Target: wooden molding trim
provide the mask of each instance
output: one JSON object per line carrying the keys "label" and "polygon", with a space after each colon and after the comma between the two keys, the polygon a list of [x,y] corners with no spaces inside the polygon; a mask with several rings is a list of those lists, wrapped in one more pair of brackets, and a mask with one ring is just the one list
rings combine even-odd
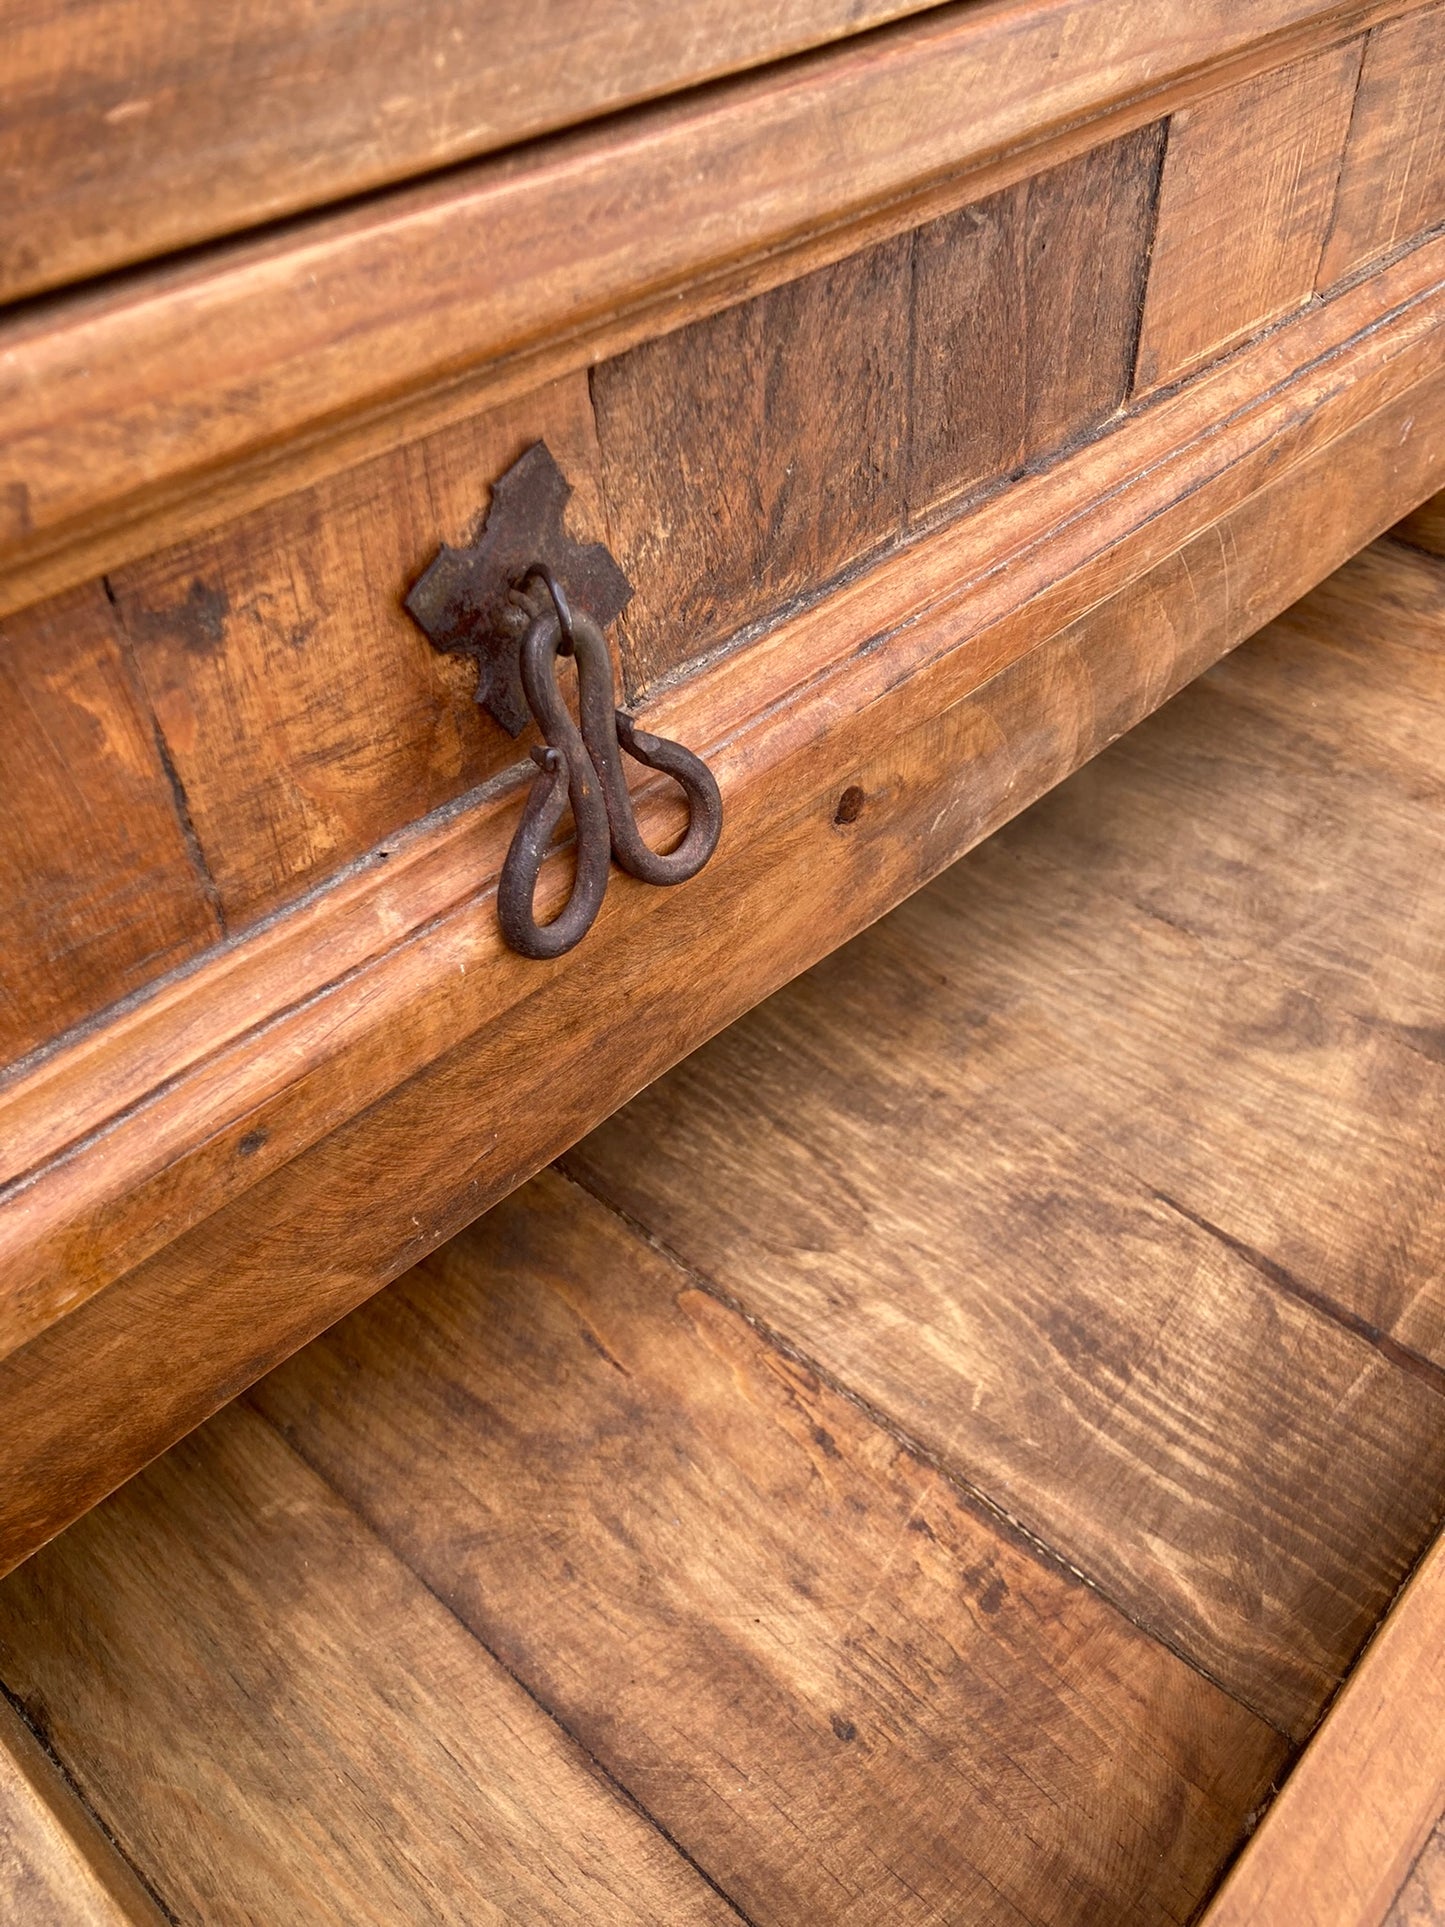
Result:
{"label": "wooden molding trim", "polygon": [[470,407],[655,334],[1163,114],[1187,100],[1409,11],[1413,0],[1224,0],[1160,7],[1155,0],[990,0],[939,10],[771,69],[517,151],[267,238],[210,249],[200,260],[134,273],[108,288],[41,301],[0,327],[0,614],[296,485],[307,464],[336,465]]}
{"label": "wooden molding trim", "polygon": [[[336,884],[33,1063],[0,1092],[0,1357],[27,1343],[206,1217],[223,1209],[440,1058],[561,995],[618,949],[647,954],[649,923],[667,902],[686,920],[689,895],[617,883],[580,957],[539,966],[503,949],[491,895],[516,813],[512,795],[527,765],[367,857]],[[720,778],[729,815],[719,862],[746,863],[769,844],[771,815],[816,766],[840,781],[871,745],[924,726],[1291,473],[1410,396],[1422,401],[1378,513],[1361,507],[1349,527],[1356,547],[1440,482],[1441,456],[1423,436],[1424,404],[1444,389],[1445,237],[1284,326],[1173,396],[1124,416],[1102,440],[898,552],[758,640],[661,692],[643,713],[647,724],[704,751]],[[1300,562],[1283,571],[1292,598],[1350,552],[1319,556],[1302,540]],[[638,792],[652,834],[665,827],[671,802],[656,786]],[[1231,612],[1236,639],[1275,611]],[[677,1054],[701,1040],[683,1012],[676,1019]],[[553,1040],[554,1063],[578,1061],[564,1030]],[[599,1115],[629,1094],[602,1082]]]}
{"label": "wooden molding trim", "polygon": [[6,1699],[0,1696],[0,1917],[30,1927],[163,1927],[164,1916]]}
{"label": "wooden molding trim", "polygon": [[1382,1625],[1204,1918],[1206,1927],[1400,1927],[1438,1917],[1397,1905],[1422,1848],[1434,1829],[1445,1826],[1445,1592],[1445,1541],[1437,1540]]}

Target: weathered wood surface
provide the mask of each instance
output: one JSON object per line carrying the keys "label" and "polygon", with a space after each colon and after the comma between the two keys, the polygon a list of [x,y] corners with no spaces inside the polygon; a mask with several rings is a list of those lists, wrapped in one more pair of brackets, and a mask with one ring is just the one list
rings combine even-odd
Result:
{"label": "weathered wood surface", "polygon": [[592,372],[612,542],[638,593],[620,625],[630,684],[637,691],[745,626],[758,626],[900,535],[938,503],[1000,479],[1084,436],[1119,407],[1128,392],[1161,138],[1154,125],[918,229],[602,364]]}
{"label": "weathered wood surface", "polygon": [[[501,950],[485,886],[504,854],[514,804],[493,798],[398,843],[317,899],[17,1082],[4,1098],[1,1175],[12,1183],[71,1153],[0,1215],[11,1293],[63,1281],[62,1305],[133,1264],[202,1209],[214,1209],[539,986],[537,971]],[[943,709],[1037,642],[1172,553],[1181,541],[1438,369],[1439,265],[1429,254],[1308,318],[1054,471],[1023,483],[973,516],[892,558],[735,658],[691,679],[647,715],[652,725],[712,755],[729,796],[730,838],[738,831],[742,784],[760,805],[789,757],[814,741],[835,740],[840,779],[873,734],[865,710],[903,731]],[[1423,424],[1404,417],[1400,456],[1383,440],[1370,460],[1392,470],[1382,501],[1407,501],[1427,487],[1415,467],[1434,458]],[[1347,547],[1279,556],[1290,596],[1376,530],[1372,520]],[[654,892],[623,892],[636,916],[660,908]]]}
{"label": "weathered wood surface", "polygon": [[1434,495],[1398,524],[1395,532],[1401,540],[1437,556],[1445,556],[1445,493]]}
{"label": "weathered wood surface", "polygon": [[1281,72],[1262,75],[1171,116],[1139,343],[1136,387],[1142,390],[1177,379],[1313,296],[1334,200],[1364,46],[1357,41],[1322,53]]}
{"label": "weathered wood surface", "polygon": [[162,1927],[164,1916],[39,1744],[5,1698],[0,1697],[0,1915],[15,1927]]}
{"label": "weathered wood surface", "polygon": [[[268,1104],[197,1140],[188,1094],[168,1122],[155,1105],[136,1123],[163,1161],[149,1188],[130,1186],[89,1224],[66,1205],[69,1185],[88,1181],[78,1155],[16,1194],[7,1224],[29,1276],[9,1302],[13,1330],[40,1331],[0,1373],[9,1429],[0,1444],[5,1563],[16,1560],[267,1367],[472,1217],[698,1041],[886,908],[1127,727],[1430,489],[1438,473],[1440,379],[1429,304],[1416,301],[1394,325],[1370,324],[1354,350],[1312,362],[1307,378],[1274,389],[1239,357],[1220,378],[1269,396],[1218,433],[1220,392],[1209,382],[1145,419],[1172,436],[1197,408],[1200,440],[1166,441],[1153,459],[1121,437],[1113,452],[1123,466],[1100,496],[1098,470],[1081,479],[1096,512],[1081,518],[1062,469],[1015,490],[1003,526],[981,517],[938,548],[917,547],[759,644],[755,680],[733,685],[761,704],[754,722],[722,724],[717,755],[733,829],[711,867],[683,892],[615,887],[582,973],[565,965],[541,973],[501,954],[474,860],[465,866],[464,906],[391,955],[384,978],[354,972],[331,1007],[308,998],[302,1022],[322,1021],[309,1072],[283,1031],[259,1065],[253,1041],[237,1040],[236,1055],[273,1077]],[[657,709],[657,726],[705,748],[714,738],[698,721],[701,677]],[[154,1254],[114,1290],[81,1304],[129,1240]],[[181,1237],[187,1182],[204,1174],[211,1217]],[[335,1022],[354,999],[377,1026],[342,1052]],[[858,786],[873,802],[851,826],[834,823],[842,789]],[[886,611],[899,626],[889,650],[858,650]],[[811,687],[809,702],[769,700],[768,676]],[[172,1174],[163,1134],[174,1127],[187,1154]],[[47,1212],[60,1211],[44,1243],[25,1230]],[[1260,351],[1288,370],[1282,333]],[[628,1013],[598,1037],[599,1007]],[[102,1167],[119,1145],[119,1124],[100,1145]],[[42,1135],[54,1113],[42,1103],[31,1124]],[[1351,295],[1365,305],[1385,298],[1383,285]],[[571,1041],[586,1033],[585,1077]]]}
{"label": "weathered wood surface", "polygon": [[11,618],[0,629],[0,898],[0,1069],[215,941],[220,929],[213,893],[195,851],[189,847],[147,708],[135,688],[116,630],[114,612],[98,583]]}
{"label": "weathered wood surface", "polygon": [[361,5],[355,0],[260,0],[237,13],[192,0],[71,0],[8,24],[0,111],[0,302],[12,299],[442,167],[630,104],[849,35],[914,10],[915,0],[776,0],[741,7],[724,0],[678,8],[660,0],[618,11],[571,0],[490,4],[483,22],[456,0]]}
{"label": "weathered wood surface", "polygon": [[1367,40],[1357,96],[1334,207],[1331,229],[1320,266],[1319,281],[1323,288],[1445,219],[1445,6],[1435,5],[1375,28]]}
{"label": "weathered wood surface", "polygon": [[403,598],[443,541],[461,545],[488,508],[489,486],[536,439],[545,439],[574,488],[568,520],[580,540],[600,540],[596,445],[585,377],[577,375],[528,398],[372,460],[177,549],[116,572],[109,580],[116,610],[229,930],[244,928],[408,825],[525,757],[534,736],[515,742],[476,707],[474,665],[437,652],[403,607]]}
{"label": "weathered wood surface", "polygon": [[255,1396],[300,1458],[243,1407],[233,1409],[0,1588],[0,1668],[184,1920],[258,1919],[717,1919],[730,1917],[675,1854],[654,1833],[649,1867],[643,1820],[571,1764],[569,1735],[754,1923],[1185,1921],[1284,1757],[1284,1741],[771,1344],[575,1188],[550,1175]]}
{"label": "weathered wood surface", "polygon": [[398,1921],[701,1924],[716,1927],[737,1917],[501,1665],[255,1414],[237,1406],[0,1591],[0,1672],[177,1919],[203,1927],[264,1921],[271,1927]]}
{"label": "weathered wood surface", "polygon": [[1212,0],[1210,5],[993,0],[939,10],[836,49],[463,169],[283,232],[236,244],[16,314],[0,331],[0,609],[17,606],[167,544],[398,438],[477,401],[526,391],[545,373],[559,374],[955,208],[1229,84],[1399,14],[1403,0],[1320,6],[1317,0]]}
{"label": "weathered wood surface", "polygon": [[1432,1927],[1445,1917],[1445,1762],[1440,1736],[1445,1727],[1445,1543],[1437,1543],[1415,1574],[1206,1915],[1207,1927]]}
{"label": "weathered wood surface", "polygon": [[[569,1155],[567,1167],[840,1382],[894,1417],[943,1464],[1105,1586],[1129,1612],[1299,1739],[1307,1734],[1440,1515],[1445,1447],[1445,1348],[1438,1336],[1439,1280],[1445,1268],[1445,1065],[1419,1041],[1440,1034],[1445,936],[1441,751],[1426,795],[1411,754],[1445,713],[1445,565],[1382,548],[1371,573],[1434,577],[1420,621],[1392,644],[1389,606],[1360,634],[1348,595],[1309,603],[884,922],[697,1053]],[[1434,963],[1411,974],[1406,1008],[1392,979],[1401,955]],[[1397,770],[1373,754],[1393,721],[1402,750]],[[1344,718],[1339,737],[1307,734],[1315,709]],[[1318,691],[1312,675],[1339,626],[1341,647]],[[1390,1317],[1371,1296],[1387,1278],[1405,1309]],[[1382,1338],[1378,1326],[1434,1353],[1436,1366]],[[1141,624],[1170,619],[1153,599],[1138,606]],[[1369,718],[1351,755],[1357,691]]]}

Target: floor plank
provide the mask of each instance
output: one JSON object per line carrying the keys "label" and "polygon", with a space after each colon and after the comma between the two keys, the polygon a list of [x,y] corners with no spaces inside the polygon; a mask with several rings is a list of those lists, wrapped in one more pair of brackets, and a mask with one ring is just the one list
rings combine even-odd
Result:
{"label": "floor plank", "polygon": [[252,1411],[234,1405],[11,1576],[0,1590],[0,1671],[134,1863],[146,1871],[177,1920],[203,1927],[332,1927],[335,1922],[563,1923],[725,1923],[737,1917],[534,1703]]}
{"label": "floor plank", "polygon": [[[1380,776],[1367,741],[1352,765],[1333,731],[1312,738],[1297,688],[1327,653],[1306,615],[1256,641],[899,911],[694,1056],[571,1153],[567,1167],[1107,1588],[1130,1611],[1295,1735],[1307,1733],[1437,1520],[1445,1464],[1445,1248],[1445,1069],[1420,1040],[1441,1033],[1442,831],[1411,770]],[[1417,634],[1386,648],[1347,634],[1326,665],[1336,713],[1356,690],[1382,744],[1391,703],[1404,739],[1418,741],[1422,687],[1445,696],[1442,601],[1417,593]],[[1339,588],[1320,605],[1336,623],[1351,597]],[[1364,565],[1388,574],[1403,550]]]}
{"label": "floor plank", "polygon": [[1282,1738],[971,1504],[950,1482],[639,1240],[611,1213],[556,1176],[545,1176],[265,1382],[252,1397],[757,1923],[1186,1921],[1284,1754]]}

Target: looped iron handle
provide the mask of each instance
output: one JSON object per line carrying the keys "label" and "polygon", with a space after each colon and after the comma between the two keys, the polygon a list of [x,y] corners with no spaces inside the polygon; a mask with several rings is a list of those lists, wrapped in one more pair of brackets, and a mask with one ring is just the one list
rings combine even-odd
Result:
{"label": "looped iron handle", "polygon": [[[500,876],[498,917],[508,945],[531,958],[554,958],[573,948],[594,922],[607,886],[609,855],[630,875],[657,886],[680,883],[697,874],[715,850],[721,830],[722,804],[716,781],[702,761],[680,745],[640,730],[615,704],[610,655],[600,628],[583,610],[574,611],[551,571],[537,566],[522,585],[524,598],[534,582],[543,584],[552,606],[535,611],[521,641],[522,688],[546,742],[531,753],[540,767]],[[621,748],[639,761],[674,778],[686,792],[689,808],[688,828],[676,849],[664,854],[650,849],[637,824],[621,761]],[[554,832],[568,802],[576,825],[576,867],[572,891],[562,911],[547,925],[537,923],[533,909],[537,880]],[[557,685],[555,665],[558,654],[574,654],[578,672],[580,731]]]}

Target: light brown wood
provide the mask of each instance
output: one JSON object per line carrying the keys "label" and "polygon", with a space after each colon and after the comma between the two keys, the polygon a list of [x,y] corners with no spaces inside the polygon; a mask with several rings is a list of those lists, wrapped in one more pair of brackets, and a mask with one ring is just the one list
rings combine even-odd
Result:
{"label": "light brown wood", "polygon": [[1170,119],[1148,283],[1139,342],[1136,387],[1142,390],[1173,381],[1312,297],[1333,206],[1364,44],[1357,41],[1302,61],[1284,72],[1262,76],[1175,113]]}
{"label": "light brown wood", "polygon": [[0,1674],[34,1716],[129,1854],[149,1871],[174,1917],[204,1927],[265,1921],[269,1927],[432,1920],[486,1923],[728,1923],[737,1916],[496,1661],[255,1414],[237,1406],[0,1591]]}
{"label": "light brown wood", "polygon": [[1441,83],[1445,57],[1445,6],[1437,5],[1375,29],[1369,36],[1328,239],[1320,266],[1319,283],[1324,288],[1445,218],[1445,87]]}
{"label": "light brown wood", "polygon": [[585,377],[578,376],[346,472],[203,538],[117,572],[108,579],[115,607],[229,931],[244,928],[408,825],[524,758],[536,736],[515,742],[476,709],[474,664],[438,653],[403,608],[403,597],[444,540],[460,545],[488,508],[490,485],[534,440],[545,439],[574,487],[568,518],[580,540],[602,537],[593,421]]}
{"label": "light brown wood", "polygon": [[[548,1175],[255,1395],[259,1403],[392,1542],[753,1920],[1044,1922],[1185,1920],[1210,1866],[1282,1758],[1281,1740],[1007,1529],[576,1189]],[[426,1465],[422,1503],[402,1466]]]}
{"label": "light brown wood", "polygon": [[0,1696],[0,1913],[16,1927],[161,1927],[164,1917],[151,1898],[6,1699]]}
{"label": "light brown wood", "polygon": [[[1118,601],[1083,594],[1092,612],[1022,655],[1002,645],[1024,625],[1037,635],[1083,582],[1025,552],[990,557],[1004,606],[973,628],[961,691],[958,607],[908,631],[934,668],[900,680],[878,653],[849,656],[854,700],[813,715],[784,707],[737,747],[741,767],[777,771],[765,794],[734,790],[735,839],[686,891],[616,890],[582,971],[558,967],[469,1040],[263,1180],[15,1353],[0,1372],[8,1429],[0,1439],[0,1559],[12,1564],[253,1378],[461,1226],[703,1038],[887,908],[1166,698],[1429,487],[1445,405],[1436,374],[1372,413],[1369,377],[1344,380],[1336,392],[1361,411],[1355,426],[1183,546],[1168,510],[1146,525],[1165,556]],[[920,704],[881,740],[871,710],[882,694],[903,689]],[[1108,514],[1072,530],[1088,551],[1110,542]],[[864,791],[864,811],[840,826],[836,806],[845,787]],[[1312,417],[1276,395],[1306,443]],[[17,1300],[22,1316],[55,1317],[57,1304]],[[1257,444],[1265,465],[1282,454],[1278,439]],[[569,1040],[588,1037],[584,1078]],[[1204,484],[1188,500],[1196,515],[1210,499]],[[430,931],[433,958],[457,964]],[[627,1013],[599,1031],[598,1010]],[[1152,489],[1166,478],[1156,469],[1137,478]]]}
{"label": "light brown wood", "polygon": [[[1444,311],[1436,253],[1426,251],[1289,328],[1098,444],[925,542],[917,543],[735,657],[691,679],[646,712],[649,725],[707,752],[719,772],[731,815],[720,864],[774,849],[776,796],[799,796],[790,832],[807,851],[853,770],[888,737],[902,741],[1027,651],[1177,552],[1197,532],[1305,463],[1304,493],[1330,492],[1329,465],[1358,459],[1330,445],[1351,430],[1374,443],[1361,474],[1390,470],[1372,498],[1359,483],[1312,523],[1312,545],[1287,551],[1272,531],[1255,573],[1222,583],[1232,634],[1243,634],[1304,588],[1433,483],[1435,458],[1424,403],[1434,392]],[[40,1066],[7,1093],[1,1137],[14,1190],[0,1211],[7,1284],[3,1342],[19,1343],[450,1050],[524,1007],[556,979],[502,950],[487,889],[507,845],[515,802],[494,795],[433,829],[424,829],[192,979],[166,986],[119,1025]],[[647,945],[643,925],[665,906],[654,892],[621,887],[590,945]],[[839,935],[868,914],[838,882]],[[575,1061],[567,1029],[552,1027],[550,1047]],[[905,892],[915,859],[899,851],[896,892]],[[498,1158],[508,1162],[519,1147],[498,1135]],[[1170,595],[1193,595],[1175,568]],[[597,1091],[604,1111],[628,1093]],[[1416,391],[1423,403],[1381,415]],[[700,1020],[678,1051],[705,1034]]]}
{"label": "light brown wood", "polygon": [[1154,0],[1101,9],[1090,0],[990,0],[935,12],[851,45],[520,151],[273,237],[233,246],[18,315],[0,331],[0,610],[61,588],[295,485],[309,463],[336,466],[338,436],[353,453],[394,444],[399,410],[415,429],[486,388],[494,400],[538,382],[534,356],[546,352],[552,376],[970,200],[1155,118],[1187,99],[1398,14],[1405,0],[1265,0],[1161,10]]}
{"label": "light brown wood", "polygon": [[215,900],[198,853],[190,847],[168,773],[117,637],[114,612],[98,583],[7,620],[0,632],[0,883],[0,1070],[101,1008],[207,947],[220,932]]}
{"label": "light brown wood", "polygon": [[1436,1544],[1402,1595],[1205,1917],[1209,1927],[1430,1927],[1440,1919],[1445,1891],[1440,1830],[1445,1800],[1445,1759],[1440,1736],[1445,1727],[1445,1545]]}
{"label": "light brown wood", "polygon": [[484,23],[456,0],[361,6],[353,0],[260,0],[235,14],[192,0],[157,7],[145,0],[70,0],[8,24],[0,109],[0,261],[0,302],[378,187],[871,27],[912,10],[911,0],[782,0],[740,6],[719,0],[680,9],[663,3],[603,11],[572,0],[489,5]]}

